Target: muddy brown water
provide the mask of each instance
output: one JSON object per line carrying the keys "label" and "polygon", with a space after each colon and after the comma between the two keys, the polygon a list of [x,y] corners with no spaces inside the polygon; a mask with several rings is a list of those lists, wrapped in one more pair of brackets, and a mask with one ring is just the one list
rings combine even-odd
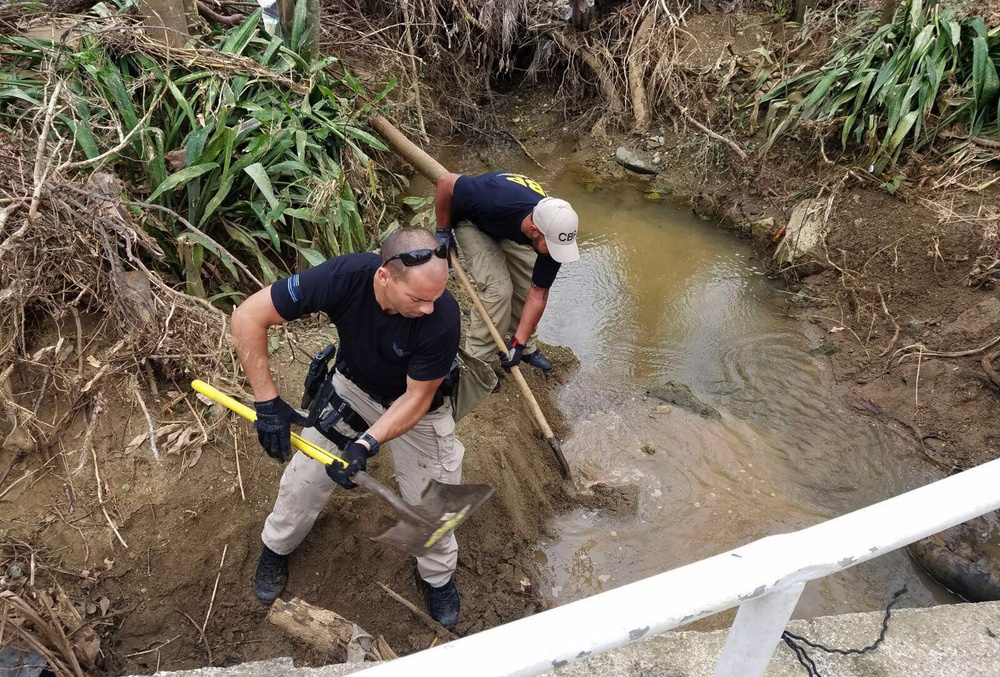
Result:
{"label": "muddy brown water", "polygon": [[[546,602],[557,606],[709,557],[770,535],[795,531],[872,504],[940,478],[915,455],[911,440],[848,408],[839,397],[825,357],[809,355],[824,340],[820,332],[808,336],[789,292],[764,274],[764,267],[748,243],[674,202],[646,199],[641,180],[607,181],[574,164],[569,148],[556,146],[535,155],[547,169],[542,170],[515,152],[479,153],[478,160],[454,147],[438,149],[438,156],[451,170],[472,174],[498,169],[520,172],[541,182],[550,194],[569,200],[580,215],[581,261],[562,267],[538,330],[543,342],[570,347],[581,362],[560,393],[559,404],[573,431],[561,444],[570,465],[594,479],[639,488],[638,515],[627,516],[581,507],[554,520],[535,554]],[[806,585],[793,618],[882,609],[905,584],[900,606],[926,606],[963,601],[930,579],[901,549],[880,558]],[[699,399],[720,412],[718,419],[700,417],[647,396],[646,390],[665,379],[686,385]],[[732,613],[698,623],[701,628],[725,627]],[[415,194],[432,195],[430,187],[419,178],[410,189]]]}
{"label": "muddy brown water", "polygon": [[[570,463],[610,482],[639,485],[639,515],[625,519],[582,508],[558,519],[549,532],[557,536],[538,545],[537,559],[550,601],[558,605],[696,561],[769,535],[797,530],[871,504],[935,479],[914,456],[908,441],[845,408],[836,396],[826,362],[809,354],[823,337],[807,337],[788,302],[790,296],[765,276],[749,245],[680,207],[646,200],[638,189],[588,189],[571,171],[548,178],[549,193],[570,200],[581,217],[581,260],[561,270],[539,329],[543,341],[571,347],[582,363],[560,394],[560,404],[574,431],[562,446]],[[900,602],[916,607],[958,600],[922,573],[902,550],[807,585],[794,615],[802,617],[882,608],[904,584],[910,591]],[[718,419],[698,416],[645,395],[651,384],[665,380],[681,383],[721,414]]]}

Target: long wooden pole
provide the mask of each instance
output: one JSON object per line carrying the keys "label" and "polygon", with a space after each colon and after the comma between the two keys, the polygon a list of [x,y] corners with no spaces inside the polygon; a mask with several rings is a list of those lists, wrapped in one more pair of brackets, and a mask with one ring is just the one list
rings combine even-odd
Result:
{"label": "long wooden pole", "polygon": [[[386,119],[381,116],[374,116],[371,120],[372,127],[377,131],[394,151],[406,160],[419,172],[434,183],[447,172],[446,168],[407,138]],[[557,460],[563,477],[568,480],[571,476],[570,469],[559,444],[552,431],[539,405],[518,366],[513,366],[510,371],[521,390],[539,428],[545,437]],[[453,267],[500,351],[509,356],[507,347],[478,296],[467,275],[457,258],[453,256],[451,262]]]}

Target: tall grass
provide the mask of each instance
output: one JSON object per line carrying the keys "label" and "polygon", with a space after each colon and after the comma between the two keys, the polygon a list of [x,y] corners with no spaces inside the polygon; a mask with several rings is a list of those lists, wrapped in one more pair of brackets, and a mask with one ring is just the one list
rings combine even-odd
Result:
{"label": "tall grass", "polygon": [[802,120],[837,120],[841,125],[840,140],[845,149],[852,141],[871,154],[871,163],[880,171],[895,164],[903,147],[919,149],[932,142],[940,132],[960,125],[966,134],[1000,137],[1000,78],[1000,27],[988,30],[981,15],[958,19],[954,5],[933,3],[925,7],[923,0],[906,0],[897,11],[892,22],[879,27],[874,13],[863,14],[856,31],[847,38],[838,52],[822,67],[782,81],[760,100],[768,108],[765,124],[769,137],[765,150]]}
{"label": "tall grass", "polygon": [[363,120],[392,87],[370,97],[360,82],[332,56],[308,64],[298,54],[308,37],[302,27],[304,12],[296,12],[296,26],[287,42],[264,33],[258,9],[239,26],[217,36],[217,49],[188,49],[170,54],[139,38],[115,41],[111,30],[83,36],[74,52],[46,41],[0,36],[0,129],[32,131],[52,79],[63,79],[65,96],[52,135],[72,138],[77,155],[92,159],[123,145],[110,159],[111,168],[125,181],[128,192],[178,212],[193,228],[173,218],[147,218],[146,225],[168,256],[162,265],[197,289],[203,277],[214,280],[214,290],[234,294],[240,276],[230,254],[257,271],[265,284],[302,262],[316,264],[332,255],[369,248],[376,236],[382,181],[369,153],[387,148],[364,129]]}

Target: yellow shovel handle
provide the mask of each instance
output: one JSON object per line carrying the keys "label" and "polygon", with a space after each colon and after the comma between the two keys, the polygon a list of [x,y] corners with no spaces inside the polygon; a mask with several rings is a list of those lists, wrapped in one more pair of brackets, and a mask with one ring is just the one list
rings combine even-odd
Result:
{"label": "yellow shovel handle", "polygon": [[[194,380],[191,384],[193,389],[214,401],[230,409],[240,415],[252,421],[256,420],[256,414],[254,409],[240,402],[205,382],[200,380]],[[347,462],[303,438],[292,431],[291,436],[292,445],[315,460],[326,465],[338,462],[347,467]]]}

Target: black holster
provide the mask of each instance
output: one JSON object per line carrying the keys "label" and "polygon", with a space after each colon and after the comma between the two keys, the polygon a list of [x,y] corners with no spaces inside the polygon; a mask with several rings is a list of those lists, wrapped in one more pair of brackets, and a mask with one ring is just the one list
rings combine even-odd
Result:
{"label": "black holster", "polygon": [[[314,427],[342,451],[356,439],[358,434],[367,430],[369,425],[351,406],[336,393],[328,364],[335,351],[335,346],[330,344],[313,358],[305,379],[303,399],[303,407],[310,406],[310,412],[302,427]],[[355,435],[347,435],[336,429],[337,421],[342,421],[355,431]]]}

